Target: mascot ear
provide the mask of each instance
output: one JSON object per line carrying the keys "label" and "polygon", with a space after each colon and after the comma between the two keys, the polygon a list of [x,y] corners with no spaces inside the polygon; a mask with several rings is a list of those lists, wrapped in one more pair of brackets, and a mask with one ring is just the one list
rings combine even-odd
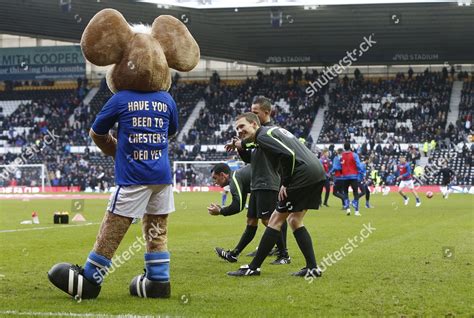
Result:
{"label": "mascot ear", "polygon": [[124,50],[133,34],[129,25],[121,13],[113,9],[104,9],[99,12],[90,20],[83,33],[81,41],[81,47],[84,55],[88,61],[98,66],[104,66],[119,63],[122,58]]}
{"label": "mascot ear", "polygon": [[183,23],[174,17],[167,15],[162,15],[155,19],[152,25],[152,36],[159,41],[167,60],[169,67],[179,71],[190,71],[198,64],[200,57],[200,50],[198,45],[189,31]]}

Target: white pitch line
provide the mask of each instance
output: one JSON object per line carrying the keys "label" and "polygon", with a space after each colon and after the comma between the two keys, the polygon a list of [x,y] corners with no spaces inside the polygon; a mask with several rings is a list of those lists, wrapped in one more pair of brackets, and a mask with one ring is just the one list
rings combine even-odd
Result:
{"label": "white pitch line", "polygon": [[41,227],[25,229],[18,229],[4,230],[0,230],[0,233],[21,232],[24,231],[43,230],[50,229],[55,229],[73,227],[79,227],[83,226],[96,225],[101,223],[84,223],[86,224],[67,225],[61,225],[50,227]]}
{"label": "white pitch line", "polygon": [[65,317],[87,317],[110,318],[171,318],[171,316],[151,315],[153,316],[147,315],[122,314],[118,315],[102,314],[82,313],[60,312],[30,312],[8,311],[0,311],[0,315],[28,316],[52,317],[54,316]]}

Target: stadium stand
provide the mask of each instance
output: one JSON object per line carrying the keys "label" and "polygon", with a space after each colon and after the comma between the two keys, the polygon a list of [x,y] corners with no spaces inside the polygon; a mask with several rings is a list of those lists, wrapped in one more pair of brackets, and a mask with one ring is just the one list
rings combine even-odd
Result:
{"label": "stadium stand", "polygon": [[444,130],[449,109],[449,100],[451,88],[451,80],[447,73],[435,73],[427,71],[414,77],[410,71],[407,77],[402,73],[398,73],[395,79],[381,80],[364,79],[362,75],[353,79],[345,77],[339,81],[329,93],[329,108],[326,113],[324,126],[318,142],[322,143],[351,141],[360,143],[366,140],[375,139],[376,142],[416,142],[422,140],[438,139]]}
{"label": "stadium stand", "polygon": [[[308,138],[313,121],[319,107],[324,103],[323,92],[310,99],[305,92],[306,82],[302,80],[303,74],[301,70],[288,71],[284,73],[271,71],[268,75],[258,71],[254,80],[249,78],[243,82],[221,82],[217,74],[213,75],[206,93],[206,107],[200,111],[199,117],[195,122],[193,127],[184,139],[187,144],[199,143],[203,145],[212,144],[221,144],[227,142],[235,133],[232,126],[233,119],[239,114],[246,111],[250,111],[250,106],[254,97],[260,95],[270,98],[274,103],[275,107],[273,117],[276,124],[283,126],[293,133],[298,137]],[[304,76],[309,79],[310,74]]]}
{"label": "stadium stand", "polygon": [[463,129],[468,133],[470,132],[472,135],[472,118],[474,107],[474,81],[471,79],[464,82],[462,91],[461,100],[459,106],[459,116],[457,126],[458,129],[463,130]]}
{"label": "stadium stand", "polygon": [[[371,169],[377,170],[387,185],[395,184],[394,169],[400,155],[406,155],[415,166],[424,157],[428,167],[435,167],[443,158],[456,173],[455,184],[474,184],[474,173],[472,165],[472,150],[463,144],[462,151],[453,151],[452,145],[462,143],[472,131],[473,82],[463,75],[463,85],[458,122],[445,128],[449,104],[450,88],[454,74],[424,72],[415,76],[411,71],[407,76],[400,72],[394,79],[364,79],[362,74],[352,79],[345,77],[329,86],[311,99],[305,93],[306,83],[319,77],[316,71],[303,73],[300,69],[282,73],[274,70],[268,74],[257,73],[256,77],[242,81],[236,80],[221,81],[218,74],[214,73],[209,81],[184,81],[175,76],[170,92],[174,97],[179,109],[180,125],[183,126],[198,101],[205,100],[206,105],[200,112],[199,117],[181,141],[174,139],[170,142],[170,161],[194,160],[198,161],[227,160],[232,154],[220,152],[213,146],[205,148],[201,145],[216,145],[226,143],[235,133],[232,127],[232,121],[238,113],[248,111],[255,95],[263,95],[275,100],[274,121],[298,136],[305,138],[310,149],[313,142],[308,136],[317,111],[325,105],[325,93],[329,98],[329,107],[325,115],[323,130],[318,141],[327,145],[332,155],[335,151],[335,144],[348,140],[359,143],[357,150],[362,157],[370,156],[372,163]],[[88,91],[83,82],[71,84],[54,83],[50,86],[14,85],[0,94],[1,122],[0,147],[24,147],[30,144],[43,145],[42,137],[46,130],[53,130],[61,136],[60,141],[47,146],[28,163],[46,165],[49,172],[48,184],[63,186],[79,185],[82,190],[106,189],[114,183],[113,174],[114,162],[98,152],[90,152],[91,141],[88,135],[88,130],[96,115],[112,94],[103,80],[98,91],[86,106],[82,100]],[[10,180],[0,179],[0,186],[13,185],[34,185],[38,182],[26,171],[12,176]],[[423,142],[435,139],[436,146],[425,158],[418,148]],[[0,155],[0,164],[7,164],[13,161],[18,155],[7,152]],[[439,177],[431,175],[425,179],[426,185],[440,182]],[[413,142],[407,150],[401,150],[400,143]],[[77,146],[85,147],[81,154],[71,150]],[[349,125],[349,120],[357,119]]]}

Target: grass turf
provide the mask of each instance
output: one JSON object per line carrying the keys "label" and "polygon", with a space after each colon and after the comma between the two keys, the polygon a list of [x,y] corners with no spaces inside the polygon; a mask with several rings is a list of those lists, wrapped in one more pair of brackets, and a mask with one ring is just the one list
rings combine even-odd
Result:
{"label": "grass turf", "polygon": [[[221,202],[219,193],[185,193],[175,195],[177,212],[170,216],[169,229],[169,249],[172,255],[171,262],[172,295],[170,299],[141,299],[128,296],[129,281],[143,270],[143,248],[106,279],[99,299],[77,302],[49,284],[46,273],[53,264],[65,261],[82,265],[94,242],[99,225],[68,227],[53,224],[53,210],[71,210],[71,200],[0,200],[0,316],[7,316],[8,310],[27,313],[57,312],[207,317],[343,316],[349,315],[404,316],[472,316],[474,312],[473,281],[473,195],[452,195],[444,201],[438,193],[430,200],[424,198],[421,208],[414,208],[415,199],[411,198],[409,206],[404,206],[401,198],[396,194],[371,196],[374,209],[361,209],[362,217],[345,216],[335,198],[330,199],[331,208],[308,212],[304,222],[312,236],[318,262],[329,254],[335,259],[335,252],[342,249],[347,255],[327,269],[322,278],[312,281],[288,275],[304,266],[304,261],[291,234],[288,241],[292,265],[271,266],[268,258],[263,265],[261,277],[234,278],[226,276],[226,272],[251,261],[249,257],[241,256],[238,263],[226,263],[214,254],[214,247],[234,248],[245,226],[245,213],[229,217],[216,217],[207,215],[206,206],[211,202]],[[87,199],[84,203],[84,215],[88,222],[100,223],[107,201],[102,199]],[[117,253],[128,250],[141,232],[140,224],[131,226]],[[375,230],[348,254],[348,239],[360,235],[362,228],[370,223]],[[30,219],[32,211],[38,211],[41,225],[19,225],[20,221]],[[256,238],[243,253],[251,252],[257,245],[263,231],[260,225]],[[48,227],[48,229],[8,232],[1,231],[15,229],[28,229]]]}

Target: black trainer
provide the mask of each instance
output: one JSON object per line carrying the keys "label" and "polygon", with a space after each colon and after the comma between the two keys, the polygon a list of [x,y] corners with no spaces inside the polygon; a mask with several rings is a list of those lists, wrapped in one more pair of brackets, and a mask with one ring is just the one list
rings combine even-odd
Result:
{"label": "black trainer", "polygon": [[81,266],[68,263],[58,263],[51,268],[48,272],[48,277],[52,284],[61,290],[73,297],[79,299],[92,299],[97,298],[101,290],[101,286],[91,282],[83,276],[83,269]]}
{"label": "black trainer", "polygon": [[171,291],[170,282],[165,282],[153,281],[146,278],[146,274],[139,275],[133,278],[130,284],[129,289],[131,295],[140,297],[145,298],[170,298]]}
{"label": "black trainer", "polygon": [[280,265],[289,264],[291,263],[291,259],[289,255],[287,254],[283,256],[278,255],[276,259],[269,264],[276,265]]}
{"label": "black trainer", "polygon": [[216,254],[221,258],[227,261],[232,263],[237,262],[237,256],[236,256],[229,250],[225,251],[223,248],[217,247],[215,249]]}
{"label": "black trainer", "polygon": [[306,268],[303,268],[299,271],[291,274],[292,276],[305,277],[313,277],[315,278],[320,277],[322,276],[322,272],[320,268],[317,267],[312,269],[309,269],[305,267]]}
{"label": "black trainer", "polygon": [[232,276],[260,276],[260,268],[258,268],[255,270],[250,269],[248,265],[243,265],[236,271],[227,272],[227,275]]}

